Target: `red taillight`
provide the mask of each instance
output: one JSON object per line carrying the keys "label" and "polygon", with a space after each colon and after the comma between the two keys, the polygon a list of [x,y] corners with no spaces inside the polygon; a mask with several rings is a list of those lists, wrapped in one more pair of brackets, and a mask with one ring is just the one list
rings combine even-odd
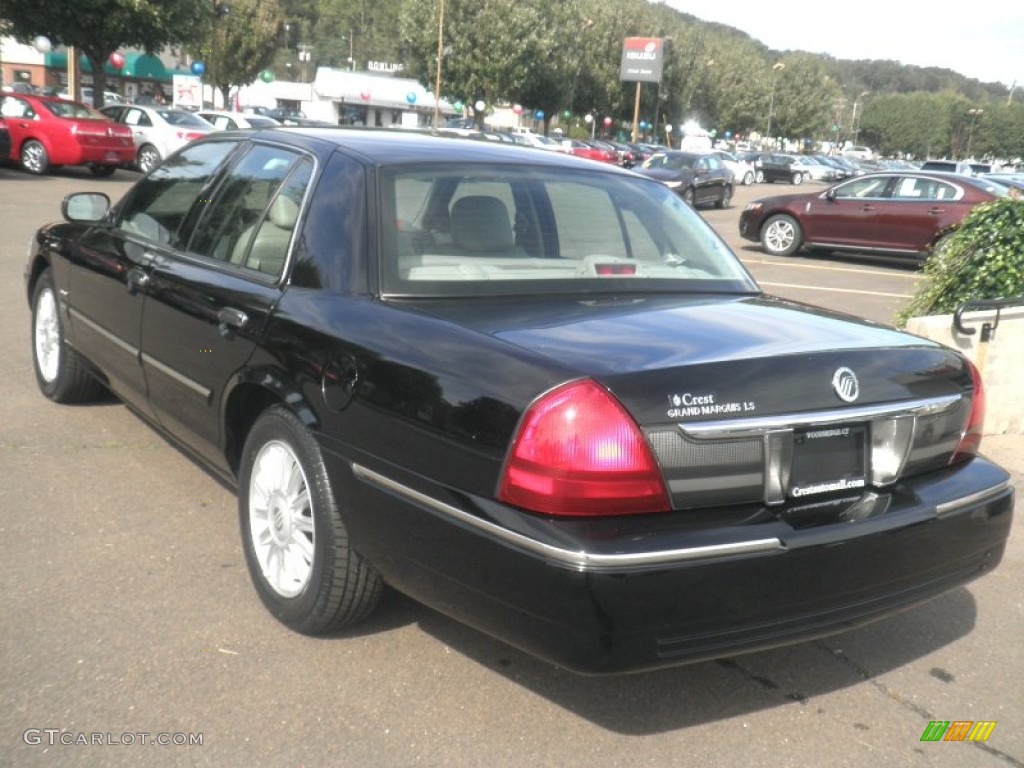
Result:
{"label": "red taillight", "polygon": [[976,366],[969,360],[965,360],[971,375],[974,390],[971,403],[971,409],[964,432],[954,453],[950,463],[959,463],[975,456],[979,451],[982,438],[986,408],[984,388],[982,377]]}
{"label": "red taillight", "polygon": [[532,511],[555,515],[604,515],[662,512],[670,510],[667,493],[656,462],[639,428],[617,400],[593,381],[582,380],[555,389],[536,402],[526,413],[511,450],[499,488],[499,498],[503,501]]}
{"label": "red taillight", "polygon": [[177,135],[180,140],[186,141],[190,141],[195,140],[201,138],[205,136],[205,134],[201,132],[191,131],[176,131]]}
{"label": "red taillight", "polygon": [[595,265],[595,270],[598,276],[619,276],[626,275],[631,276],[636,274],[636,264],[631,264],[615,263],[613,264],[599,264]]}

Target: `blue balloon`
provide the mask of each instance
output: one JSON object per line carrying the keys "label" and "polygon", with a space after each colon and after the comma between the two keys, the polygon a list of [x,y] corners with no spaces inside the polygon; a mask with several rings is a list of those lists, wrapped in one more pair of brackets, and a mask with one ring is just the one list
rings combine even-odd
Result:
{"label": "blue balloon", "polygon": [[725,138],[727,139],[731,139],[733,134],[732,133],[731,131],[726,131],[725,134]]}
{"label": "blue balloon", "polygon": [[534,116],[536,120],[543,120],[545,116],[545,114],[543,110],[537,109],[534,115]]}
{"label": "blue balloon", "polygon": [[194,61],[191,65],[191,70],[194,75],[200,76],[204,74],[206,69],[204,63],[200,61]]}
{"label": "blue balloon", "polygon": [[414,104],[417,99],[417,94],[413,91],[409,91],[406,95],[406,99],[409,104]]}

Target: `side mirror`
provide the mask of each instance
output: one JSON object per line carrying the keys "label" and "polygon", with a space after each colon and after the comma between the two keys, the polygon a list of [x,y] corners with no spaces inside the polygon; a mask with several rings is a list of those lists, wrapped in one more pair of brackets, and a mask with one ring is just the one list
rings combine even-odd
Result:
{"label": "side mirror", "polygon": [[110,199],[105,193],[85,192],[83,193],[75,193],[68,195],[63,199],[61,209],[63,217],[70,222],[101,222],[106,216],[110,207]]}
{"label": "side mirror", "polygon": [[835,188],[831,188],[825,191],[825,197],[828,201],[833,202],[836,200],[836,195]]}

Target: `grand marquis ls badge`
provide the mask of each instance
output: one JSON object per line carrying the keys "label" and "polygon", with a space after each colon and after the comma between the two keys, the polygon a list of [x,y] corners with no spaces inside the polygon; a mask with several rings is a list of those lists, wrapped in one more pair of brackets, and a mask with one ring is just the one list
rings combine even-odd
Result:
{"label": "grand marquis ls badge", "polygon": [[850,369],[846,367],[841,367],[835,371],[832,381],[832,385],[835,392],[838,397],[845,402],[850,403],[855,401],[859,395],[859,382],[854,372]]}

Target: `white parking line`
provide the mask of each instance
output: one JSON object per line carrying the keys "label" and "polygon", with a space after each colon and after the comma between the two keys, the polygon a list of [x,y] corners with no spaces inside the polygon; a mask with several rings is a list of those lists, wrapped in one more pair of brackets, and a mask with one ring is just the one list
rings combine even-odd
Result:
{"label": "white parking line", "polygon": [[814,269],[827,271],[850,272],[867,275],[875,274],[890,277],[901,277],[914,280],[922,276],[916,272],[906,273],[898,271],[887,271],[839,266],[831,266],[809,263],[805,263],[790,261],[774,261],[766,259],[740,258],[743,262],[751,264],[762,264],[772,266],[784,266],[790,268]]}
{"label": "white parking line", "polygon": [[783,283],[776,283],[757,280],[758,284],[765,287],[770,286],[776,288],[790,288],[823,292],[838,292],[852,294],[858,294],[903,299],[908,299],[913,298],[911,294],[888,293],[884,292],[852,289]]}

